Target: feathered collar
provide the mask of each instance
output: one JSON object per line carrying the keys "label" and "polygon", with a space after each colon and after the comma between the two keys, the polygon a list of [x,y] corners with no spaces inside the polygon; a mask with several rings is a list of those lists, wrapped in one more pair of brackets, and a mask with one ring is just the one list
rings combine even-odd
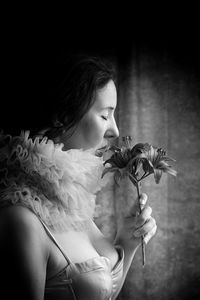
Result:
{"label": "feathered collar", "polygon": [[82,228],[94,215],[96,194],[101,188],[105,184],[101,178],[103,167],[103,159],[95,155],[93,149],[88,150],[74,149],[66,151],[62,151],[63,144],[54,144],[52,140],[49,140],[45,137],[42,139],[38,137],[31,139],[28,131],[22,133],[18,136],[12,137],[8,135],[0,134],[0,207],[12,204],[23,205],[31,209],[35,213],[50,227],[56,231],[68,230],[72,227],[76,229]]}

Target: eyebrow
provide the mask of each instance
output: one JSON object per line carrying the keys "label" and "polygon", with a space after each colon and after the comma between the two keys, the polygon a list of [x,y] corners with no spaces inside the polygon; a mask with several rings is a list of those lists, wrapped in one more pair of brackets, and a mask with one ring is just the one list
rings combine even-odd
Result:
{"label": "eyebrow", "polygon": [[103,107],[102,110],[104,110],[108,109],[112,111],[116,109],[115,108],[111,106],[107,106],[109,107]]}

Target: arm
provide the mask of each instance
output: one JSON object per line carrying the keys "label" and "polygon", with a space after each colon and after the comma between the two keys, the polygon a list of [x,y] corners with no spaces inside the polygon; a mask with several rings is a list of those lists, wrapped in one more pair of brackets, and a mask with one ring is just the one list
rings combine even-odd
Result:
{"label": "arm", "polygon": [[[99,253],[108,257],[109,255],[113,258],[112,261],[113,269],[117,266],[121,255],[116,255],[116,251],[113,247],[120,246],[124,251],[123,272],[120,277],[117,281],[117,286],[114,291],[112,296],[112,300],[116,299],[123,285],[132,262],[137,250],[141,243],[141,236],[144,235],[145,236],[144,241],[146,243],[152,238],[155,233],[157,228],[155,220],[151,216],[152,209],[148,206],[145,206],[147,199],[146,194],[142,194],[140,201],[142,202],[143,208],[142,212],[139,216],[138,211],[138,207],[136,203],[131,209],[128,216],[124,217],[121,221],[117,230],[116,237],[113,244],[109,244],[108,240],[100,233],[96,233],[95,247]],[[111,254],[115,251],[115,255]]]}
{"label": "arm", "polygon": [[134,237],[134,233],[131,238],[132,239],[132,243],[127,241],[126,237],[125,232],[124,230],[124,235],[117,235],[115,241],[114,240],[115,245],[120,245],[124,251],[123,272],[121,279],[118,283],[118,286],[113,295],[112,300],[116,299],[123,286],[124,282],[137,250],[141,244],[141,236],[145,234],[144,243],[147,244],[150,239],[155,235],[157,228],[154,218],[150,218],[142,227],[141,229],[144,234],[137,232],[140,234],[139,237]]}
{"label": "arm", "polygon": [[128,216],[122,218],[117,233],[114,243],[116,245],[120,245],[124,250],[124,259],[123,274],[117,290],[115,292],[112,299],[116,299],[123,285],[132,262],[137,250],[141,244],[141,237],[144,236],[144,243],[147,244],[150,239],[155,235],[157,228],[155,219],[151,217],[152,209],[148,206],[146,206],[147,198],[147,194],[142,194],[140,200],[142,211],[139,215],[138,206],[136,202],[131,209]]}
{"label": "arm", "polygon": [[0,249],[1,271],[1,294],[6,295],[6,299],[17,299],[42,300],[44,295],[45,280],[46,274],[46,267],[48,259],[48,252],[45,233],[42,226],[36,216],[26,208],[18,206],[12,206],[14,207],[5,208],[0,211]]}

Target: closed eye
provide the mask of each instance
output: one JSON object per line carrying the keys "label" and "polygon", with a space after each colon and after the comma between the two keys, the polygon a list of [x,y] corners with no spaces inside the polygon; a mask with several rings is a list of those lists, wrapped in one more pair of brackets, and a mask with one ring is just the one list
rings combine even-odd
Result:
{"label": "closed eye", "polygon": [[104,115],[100,116],[103,117],[101,118],[107,121],[108,120],[108,116],[103,116]]}

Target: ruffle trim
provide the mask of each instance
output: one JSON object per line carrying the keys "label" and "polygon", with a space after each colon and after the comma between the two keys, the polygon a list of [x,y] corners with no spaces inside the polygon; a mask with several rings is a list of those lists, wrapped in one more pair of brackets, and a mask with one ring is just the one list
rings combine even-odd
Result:
{"label": "ruffle trim", "polygon": [[21,132],[20,136],[12,137],[8,135],[0,134],[0,207],[11,205],[22,205],[28,207],[44,221],[46,225],[55,231],[65,231],[71,228],[78,229],[84,228],[95,213],[95,202],[96,194],[107,182],[101,179],[103,168],[103,159],[95,155],[94,149],[87,150],[77,149],[73,149],[66,151],[62,150],[64,144],[54,144],[52,140],[48,140],[46,137],[42,138],[37,137],[34,139],[29,138],[29,131]]}

